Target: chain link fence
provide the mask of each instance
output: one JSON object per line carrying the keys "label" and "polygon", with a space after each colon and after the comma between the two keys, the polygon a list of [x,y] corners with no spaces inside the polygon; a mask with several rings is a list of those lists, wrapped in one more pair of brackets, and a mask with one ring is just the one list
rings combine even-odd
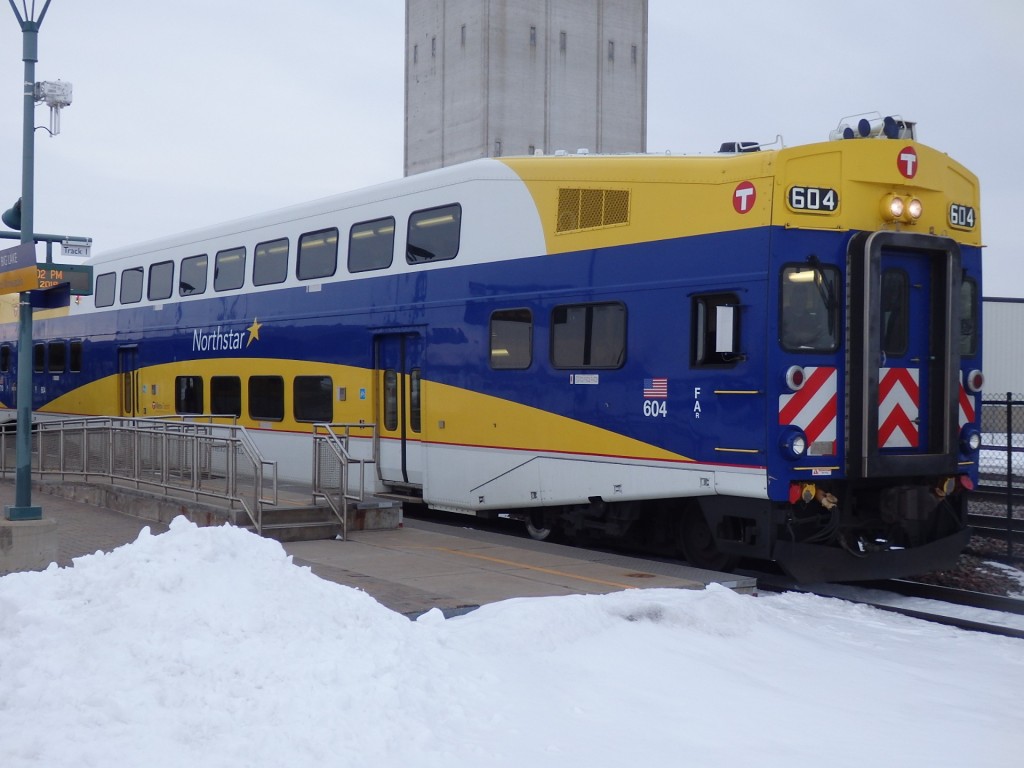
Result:
{"label": "chain link fence", "polygon": [[971,511],[995,518],[1005,518],[1005,532],[1007,543],[1007,556],[1012,558],[1015,548],[1019,551],[1024,536],[1020,518],[1024,516],[1024,394],[1010,392],[998,397],[990,395],[983,399],[981,418],[982,440],[979,464],[978,500],[971,502]]}

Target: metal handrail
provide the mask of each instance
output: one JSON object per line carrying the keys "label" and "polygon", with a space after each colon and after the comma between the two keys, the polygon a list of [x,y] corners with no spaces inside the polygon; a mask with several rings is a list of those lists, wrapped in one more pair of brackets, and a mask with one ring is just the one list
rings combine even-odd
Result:
{"label": "metal handrail", "polygon": [[[348,502],[361,502],[366,500],[365,477],[366,464],[377,464],[378,426],[374,423],[355,423],[313,424],[313,471],[312,486],[314,502],[317,498],[323,498],[342,526],[342,540],[347,540]],[[337,500],[325,486],[324,472],[320,460],[320,449],[324,445],[337,462],[338,476]],[[373,456],[368,459],[354,457],[350,449],[353,430],[371,430]],[[358,470],[358,493],[350,490],[350,475],[353,464]]]}
{"label": "metal handrail", "polygon": [[[263,506],[278,504],[277,462],[264,458],[245,428],[236,424],[218,424],[213,419],[233,418],[206,413],[168,418],[100,417],[77,417],[40,421],[33,424],[34,462],[37,475],[82,476],[100,476],[132,483],[136,488],[147,486],[190,493],[193,498],[219,499],[242,508],[258,533],[262,534]],[[251,496],[239,491],[238,478],[247,468],[254,479]],[[0,473],[8,473],[6,439],[0,442]],[[89,450],[96,444],[105,449],[101,452]],[[269,481],[271,494],[269,499],[264,492]],[[55,435],[57,442],[55,447],[50,446]]]}

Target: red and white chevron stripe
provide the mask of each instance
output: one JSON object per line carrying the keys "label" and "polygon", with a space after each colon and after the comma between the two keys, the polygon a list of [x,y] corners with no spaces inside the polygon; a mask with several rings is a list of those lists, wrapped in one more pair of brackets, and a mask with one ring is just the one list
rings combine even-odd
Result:
{"label": "red and white chevron stripe", "polygon": [[878,444],[880,448],[916,448],[919,444],[919,433],[917,423],[919,415],[919,370],[908,368],[880,368],[879,373],[879,421]]}
{"label": "red and white chevron stripe", "polygon": [[963,383],[963,373],[961,370],[960,374],[959,397],[959,426],[962,427],[966,424],[974,421],[977,411],[977,401],[978,395],[972,395],[968,393]]}
{"label": "red and white chevron stripe", "polygon": [[779,425],[795,425],[804,431],[809,445],[816,443],[831,442],[833,455],[837,433],[837,369],[833,367],[804,367],[805,381],[802,387],[793,394],[781,395],[779,399]]}

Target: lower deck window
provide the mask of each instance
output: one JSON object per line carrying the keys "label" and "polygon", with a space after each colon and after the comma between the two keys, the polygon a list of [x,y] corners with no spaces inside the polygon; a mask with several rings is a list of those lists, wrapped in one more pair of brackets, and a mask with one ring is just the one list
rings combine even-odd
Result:
{"label": "lower deck window", "polygon": [[219,415],[240,417],[242,413],[241,406],[241,379],[236,376],[213,376],[210,384],[211,394],[211,412],[215,415]]}
{"label": "lower deck window", "polygon": [[306,422],[329,423],[333,421],[333,386],[332,379],[328,376],[299,376],[294,378],[294,415],[296,420]]}
{"label": "lower deck window", "polygon": [[618,368],[624,364],[626,348],[626,306],[617,302],[556,306],[552,315],[552,330],[551,359],[555,368]]}
{"label": "lower deck window", "polygon": [[203,379],[198,376],[178,376],[175,380],[175,409],[177,414],[200,414],[204,412],[203,405]]}
{"label": "lower deck window", "polygon": [[264,421],[281,421],[284,417],[284,378],[277,376],[254,376],[249,378],[248,387],[248,399],[249,417],[255,420]]}
{"label": "lower deck window", "polygon": [[527,309],[498,310],[491,315],[490,330],[490,357],[491,367],[495,369],[525,369],[530,367],[532,360],[532,331],[533,327],[531,311]]}

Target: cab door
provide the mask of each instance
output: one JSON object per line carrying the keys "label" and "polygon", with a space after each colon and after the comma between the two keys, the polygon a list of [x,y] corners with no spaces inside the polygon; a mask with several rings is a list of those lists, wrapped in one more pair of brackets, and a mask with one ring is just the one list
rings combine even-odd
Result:
{"label": "cab door", "polygon": [[935,236],[890,232],[878,232],[853,239],[850,252],[852,319],[850,330],[850,472],[856,476],[871,477],[952,472],[955,468],[956,453],[959,355],[953,330],[959,328],[961,267],[959,249],[955,241]]}
{"label": "cab door", "polygon": [[418,332],[393,332],[375,336],[375,372],[377,391],[376,404],[378,429],[380,437],[379,468],[382,480],[387,484],[422,488],[424,469],[424,454],[422,438],[422,402],[421,393],[423,348],[422,337]]}

